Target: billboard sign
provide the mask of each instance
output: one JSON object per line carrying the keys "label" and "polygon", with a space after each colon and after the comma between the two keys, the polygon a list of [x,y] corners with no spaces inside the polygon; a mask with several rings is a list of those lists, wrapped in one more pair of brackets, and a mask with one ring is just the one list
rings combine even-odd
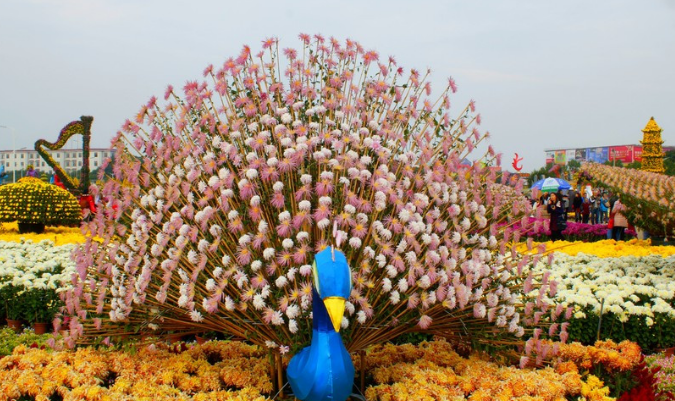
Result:
{"label": "billboard sign", "polygon": [[566,162],[568,163],[571,161],[576,159],[576,154],[575,149],[568,149],[566,152]]}
{"label": "billboard sign", "polygon": [[562,151],[555,151],[554,162],[556,164],[566,165],[566,156],[567,155],[565,150],[560,150]]}
{"label": "billboard sign", "polygon": [[591,148],[587,149],[587,160],[592,162],[601,163],[608,161],[609,157],[609,147],[599,147],[597,148]]}
{"label": "billboard sign", "polygon": [[587,160],[587,150],[585,149],[576,149],[575,152],[575,160],[582,162]]}
{"label": "billboard sign", "polygon": [[546,164],[552,164],[554,163],[554,159],[555,155],[554,152],[546,152]]}
{"label": "billboard sign", "polygon": [[633,146],[613,146],[609,148],[609,161],[619,160],[623,163],[631,163],[633,160]]}

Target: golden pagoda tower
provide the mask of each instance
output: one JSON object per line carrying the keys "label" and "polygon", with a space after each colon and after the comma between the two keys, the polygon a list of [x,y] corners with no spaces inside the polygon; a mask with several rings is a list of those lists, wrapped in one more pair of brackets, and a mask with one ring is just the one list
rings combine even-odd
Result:
{"label": "golden pagoda tower", "polygon": [[663,164],[663,158],[661,134],[662,130],[652,116],[651,118],[643,130],[643,139],[641,143],[643,147],[642,156],[642,170],[645,171],[659,173],[663,174],[665,171]]}

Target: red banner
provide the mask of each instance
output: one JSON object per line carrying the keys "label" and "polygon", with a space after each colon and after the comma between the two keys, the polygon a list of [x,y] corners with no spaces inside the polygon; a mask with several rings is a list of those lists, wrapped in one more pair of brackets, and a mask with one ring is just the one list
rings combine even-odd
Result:
{"label": "red banner", "polygon": [[623,163],[627,164],[636,161],[641,161],[642,148],[638,146],[629,145],[627,146],[613,146],[609,148],[608,160],[611,161],[615,160],[619,160]]}

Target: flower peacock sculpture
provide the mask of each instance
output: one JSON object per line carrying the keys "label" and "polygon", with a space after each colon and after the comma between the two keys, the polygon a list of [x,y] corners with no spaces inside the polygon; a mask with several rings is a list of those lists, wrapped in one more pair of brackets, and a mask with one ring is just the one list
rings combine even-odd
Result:
{"label": "flower peacock sculpture", "polygon": [[[545,276],[529,274],[527,266],[541,258],[539,254],[521,256],[514,247],[521,234],[511,226],[519,221],[526,230],[528,203],[518,189],[499,184],[509,180],[488,167],[500,161],[490,146],[476,156],[477,146],[488,136],[477,129],[481,121],[472,102],[453,117],[450,113],[450,94],[457,89],[452,78],[438,97],[432,98],[428,72],[408,71],[351,40],[345,42],[302,34],[302,49],[280,48],[277,39],[266,39],[259,54],[246,47],[237,57],[226,60],[221,68],[206,67],[204,82],[187,81],[181,93],[169,85],[162,103],[153,97],[112,141],[117,155],[112,167],[113,177],[101,188],[101,195],[111,200],[85,227],[89,239],[74,255],[79,271],[65,297],[64,315],[69,316],[67,346],[103,338],[114,340],[116,335],[157,335],[215,330],[245,338],[278,354],[294,353],[286,374],[296,393],[310,400],[347,397],[353,369],[347,354],[410,332],[434,333],[456,342],[501,347],[526,342],[526,352],[537,351],[538,361],[549,353],[551,345],[534,341],[545,336],[567,338],[563,309],[546,301],[557,285]],[[310,377],[313,369],[332,370],[342,376],[330,390]],[[477,160],[471,167],[460,162],[468,156]]]}

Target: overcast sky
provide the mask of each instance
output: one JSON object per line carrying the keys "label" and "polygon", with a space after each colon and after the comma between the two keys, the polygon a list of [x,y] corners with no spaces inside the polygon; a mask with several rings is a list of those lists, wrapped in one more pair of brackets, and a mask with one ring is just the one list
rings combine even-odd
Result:
{"label": "overcast sky", "polygon": [[[458,108],[474,98],[483,120],[482,129],[491,131],[493,146],[505,155],[503,165],[509,168],[515,151],[524,156],[524,172],[544,165],[544,148],[568,148],[639,143],[642,129],[652,115],[663,129],[665,145],[675,145],[675,0],[529,1],[316,1],[303,1],[51,0],[0,0],[0,124],[15,128],[17,148],[30,147],[41,137],[53,142],[64,125],[82,115],[94,115],[92,146],[107,146],[112,136],[153,94],[161,97],[168,83],[180,87],[185,81],[199,79],[207,64],[220,64],[228,57],[237,55],[243,43],[259,50],[262,38],[278,36],[282,47],[299,47],[298,33],[319,33],[341,39],[352,38],[383,56],[393,55],[405,68],[431,68],[438,92],[451,75],[460,87],[452,102]],[[12,149],[11,130],[0,129],[0,149]]]}

